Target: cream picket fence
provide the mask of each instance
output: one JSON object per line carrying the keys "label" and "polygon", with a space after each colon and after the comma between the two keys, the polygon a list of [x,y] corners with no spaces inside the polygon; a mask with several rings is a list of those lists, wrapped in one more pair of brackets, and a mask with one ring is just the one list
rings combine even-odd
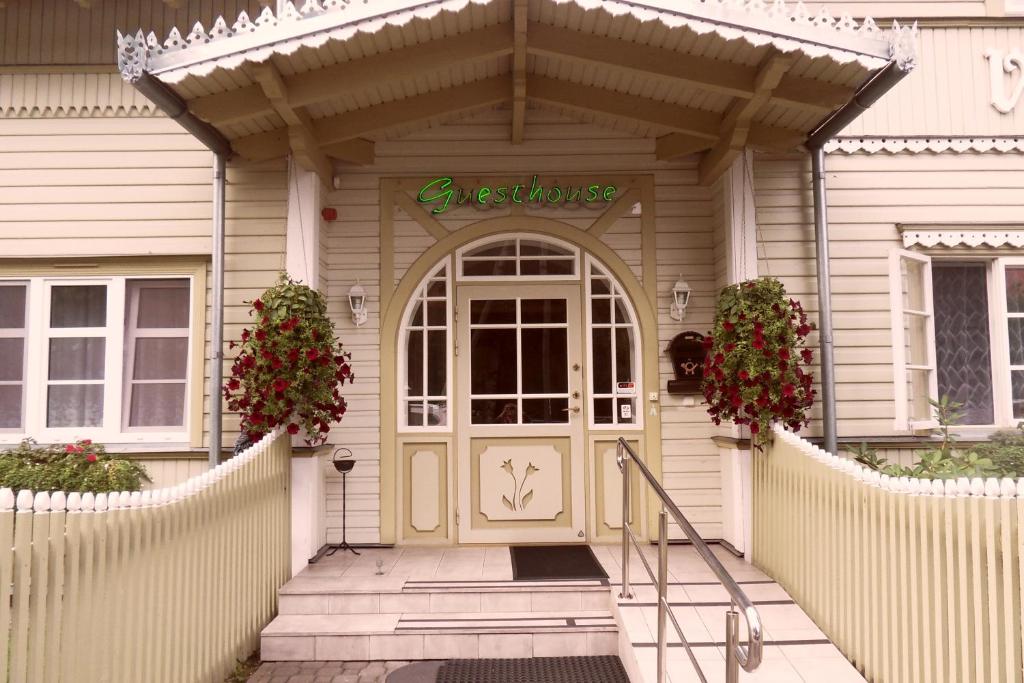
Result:
{"label": "cream picket fence", "polygon": [[289,497],[290,439],[278,430],[216,468],[169,489],[101,494],[14,492],[0,489],[0,643],[0,679],[15,682],[157,682],[223,681],[239,659],[256,650],[260,631],[276,612],[277,589],[287,580],[289,567]]}
{"label": "cream picket fence", "polygon": [[777,428],[773,444],[754,458],[753,505],[753,562],[778,581],[869,680],[876,683],[1022,682],[1022,548],[1024,544],[1024,479],[925,480],[889,477],[828,453],[793,434]]}

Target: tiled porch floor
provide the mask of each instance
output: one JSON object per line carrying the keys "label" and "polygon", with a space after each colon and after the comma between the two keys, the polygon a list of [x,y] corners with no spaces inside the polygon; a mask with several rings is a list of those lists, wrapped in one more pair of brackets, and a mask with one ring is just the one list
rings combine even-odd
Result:
{"label": "tiled porch floor", "polygon": [[[766,630],[764,662],[755,674],[741,673],[741,680],[778,683],[844,683],[864,680],[784,590],[759,570],[716,546],[713,550],[758,607]],[[407,580],[465,581],[478,580],[508,581],[512,579],[511,559],[506,546],[475,547],[400,547],[385,549],[362,549],[359,557],[342,552],[309,566],[288,584],[313,589],[319,584],[336,586],[340,578],[352,592],[400,591]],[[709,682],[724,681],[725,592],[692,547],[678,545],[669,547],[670,588],[668,597]],[[655,681],[656,593],[635,552],[629,565],[635,593],[633,600],[617,600],[618,618],[636,657],[634,672],[646,683]],[[685,651],[669,623],[669,679],[674,683],[686,683],[699,680]],[[619,546],[593,546],[594,552],[608,574],[616,596],[621,578],[621,550]],[[648,545],[643,552],[652,566],[656,566],[656,548]],[[381,614],[351,614],[351,620],[381,618]]]}

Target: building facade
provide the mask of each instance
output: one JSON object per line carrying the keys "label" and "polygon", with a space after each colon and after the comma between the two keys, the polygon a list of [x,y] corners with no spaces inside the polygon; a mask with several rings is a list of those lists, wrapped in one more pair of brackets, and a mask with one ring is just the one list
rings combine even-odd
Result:
{"label": "building facade", "polygon": [[[825,147],[839,442],[869,441],[904,458],[932,424],[927,398],[947,394],[966,404],[965,435],[979,439],[1024,417],[1024,302],[1017,290],[1024,279],[1024,5],[1006,2],[831,2],[834,19],[817,3],[646,3],[630,12],[613,2],[389,2],[351,18],[332,2],[283,5],[270,15],[256,2],[135,3],[7,0],[0,12],[0,343],[0,443],[91,438],[146,460],[162,484],[204,468],[209,439],[214,267],[211,151],[131,84],[150,76],[200,124],[229,143],[225,210],[224,337],[236,340],[248,320],[248,304],[285,271],[323,291],[358,378],[346,391],[351,410],[330,433],[330,445],[351,449],[357,461],[345,494],[349,542],[445,544],[614,540],[621,525],[621,481],[615,463],[615,439],[630,439],[701,534],[745,549],[750,452],[741,433],[712,425],[697,393],[668,393],[675,372],[666,350],[677,334],[710,330],[718,290],[756,276],[777,276],[814,317],[818,309],[811,168],[802,140],[901,55],[917,67]],[[322,454],[296,460],[296,497],[304,496],[309,554],[342,534],[342,481]],[[357,284],[367,292],[366,322],[353,317],[348,295]],[[223,447],[233,444],[238,417],[224,413]],[[681,280],[690,294],[684,312],[672,307]]]}

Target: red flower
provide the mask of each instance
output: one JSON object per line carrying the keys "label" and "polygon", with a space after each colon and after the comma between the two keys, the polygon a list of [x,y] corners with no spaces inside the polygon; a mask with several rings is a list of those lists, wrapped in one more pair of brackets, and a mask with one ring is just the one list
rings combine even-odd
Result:
{"label": "red flower", "polygon": [[809,325],[805,323],[797,327],[796,334],[800,337],[806,337],[810,333],[812,329]]}
{"label": "red flower", "polygon": [[752,343],[752,348],[759,350],[764,348],[764,340],[760,337],[756,337]]}
{"label": "red flower", "polygon": [[319,341],[320,336],[318,330],[314,328],[311,332],[311,335],[314,341]]}
{"label": "red flower", "polygon": [[739,379],[744,381],[749,379],[749,372],[745,370],[741,370],[738,374]]}
{"label": "red flower", "polygon": [[788,348],[783,347],[779,349],[778,353],[778,357],[782,360],[790,360],[790,352]]}
{"label": "red flower", "polygon": [[726,321],[722,324],[723,329],[728,332],[733,331],[735,326],[732,322]]}
{"label": "red flower", "polygon": [[725,344],[724,349],[725,353],[730,353],[734,351],[736,347],[735,343],[729,343]]}
{"label": "red flower", "polygon": [[306,351],[306,358],[310,361],[314,361],[318,358],[319,354],[318,349],[312,348]]}
{"label": "red flower", "polygon": [[266,340],[267,334],[263,329],[257,329],[255,333],[255,337],[257,341],[262,341]]}
{"label": "red flower", "polygon": [[714,360],[714,364],[716,365],[720,365],[724,363],[725,359],[725,358],[724,354],[720,353],[719,353],[715,355]]}
{"label": "red flower", "polygon": [[806,349],[806,348],[801,351],[801,356],[803,360],[806,364],[810,364],[813,359],[813,353],[811,349]]}
{"label": "red flower", "polygon": [[294,348],[288,351],[287,357],[289,361],[293,363],[297,361],[299,357],[299,350]]}
{"label": "red flower", "polygon": [[73,453],[77,452],[77,446],[73,444],[67,444],[65,447],[65,452],[68,453]]}
{"label": "red flower", "polygon": [[264,307],[264,304],[261,299],[257,299],[253,301],[253,308],[257,311],[263,311]]}
{"label": "red flower", "polygon": [[793,396],[795,392],[795,387],[791,384],[787,383],[782,386],[782,395],[788,397]]}
{"label": "red flower", "polygon": [[287,427],[288,433],[293,435],[299,433],[299,426],[294,423],[289,423]]}
{"label": "red flower", "polygon": [[749,426],[751,434],[755,435],[759,433],[760,427],[759,423],[752,421]]}
{"label": "red flower", "polygon": [[241,334],[241,338],[243,342],[247,342],[250,337],[250,332],[248,329],[244,329]]}
{"label": "red flower", "polygon": [[92,443],[91,439],[84,439],[79,442],[83,445],[91,445]]}
{"label": "red flower", "polygon": [[290,385],[290,381],[280,378],[273,380],[273,387],[275,392],[282,393],[287,390]]}
{"label": "red flower", "polygon": [[275,356],[271,361],[271,365],[272,369],[280,369],[283,365],[281,359]]}
{"label": "red flower", "polygon": [[89,463],[95,463],[98,459],[97,455],[95,454],[91,454],[91,453],[86,456],[86,461]]}
{"label": "red flower", "polygon": [[228,389],[233,390],[238,390],[240,387],[240,381],[236,378],[231,378],[228,383]]}

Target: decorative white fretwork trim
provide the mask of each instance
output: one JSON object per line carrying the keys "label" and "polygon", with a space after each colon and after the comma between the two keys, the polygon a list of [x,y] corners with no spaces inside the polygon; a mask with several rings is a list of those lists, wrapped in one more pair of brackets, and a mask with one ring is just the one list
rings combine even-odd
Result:
{"label": "decorative white fretwork trim", "polygon": [[[345,40],[358,33],[374,33],[388,26],[403,26],[415,19],[429,19],[444,11],[457,12],[472,4],[486,5],[494,0],[379,0],[357,3],[346,0],[306,0],[298,9],[293,2],[283,2],[277,15],[266,7],[253,22],[244,11],[231,26],[220,16],[208,32],[198,21],[186,35],[174,27],[162,43],[154,33],[117,34],[119,70],[127,81],[137,80],[145,70],[168,83],[178,82],[190,75],[203,76],[218,68],[232,69],[246,62],[261,62],[276,54],[291,54],[301,47],[318,47],[330,40]],[[784,0],[551,0],[556,3],[572,2],[584,9],[601,9],[615,16],[627,14],[645,22],[655,20],[671,28],[685,26],[700,34],[714,33],[727,40],[741,39],[753,46],[771,45],[783,52],[800,52],[814,58],[826,56],[841,64],[855,62],[873,71],[894,60],[905,71],[915,67],[917,28],[893,24],[892,30],[882,31],[869,17],[859,24],[847,14],[836,20],[824,9],[814,15],[800,0],[792,6]]]}
{"label": "decorative white fretwork trim", "polygon": [[[1018,49],[1007,51],[989,47],[983,54],[989,62],[990,70],[990,101],[993,107],[1002,114],[1011,114],[1024,94],[1024,54]],[[1016,81],[1012,80],[1015,72],[1019,72]],[[1011,86],[1007,93],[1007,85]],[[1008,83],[1007,76],[1011,79]]]}
{"label": "decorative white fretwork trim", "polygon": [[934,247],[938,246],[953,247],[988,247],[997,248],[1011,246],[1017,248],[1024,248],[1024,229],[1018,230],[992,229],[929,229],[901,228],[904,247]]}
{"label": "decorative white fretwork trim", "polygon": [[861,153],[872,154],[882,152],[893,154],[907,152],[916,154],[923,152],[942,153],[946,152],[961,153],[971,152],[984,153],[992,152],[1003,153],[1024,152],[1024,137],[858,137],[856,138],[837,138],[827,142],[824,148],[827,153],[843,152],[848,154]]}

